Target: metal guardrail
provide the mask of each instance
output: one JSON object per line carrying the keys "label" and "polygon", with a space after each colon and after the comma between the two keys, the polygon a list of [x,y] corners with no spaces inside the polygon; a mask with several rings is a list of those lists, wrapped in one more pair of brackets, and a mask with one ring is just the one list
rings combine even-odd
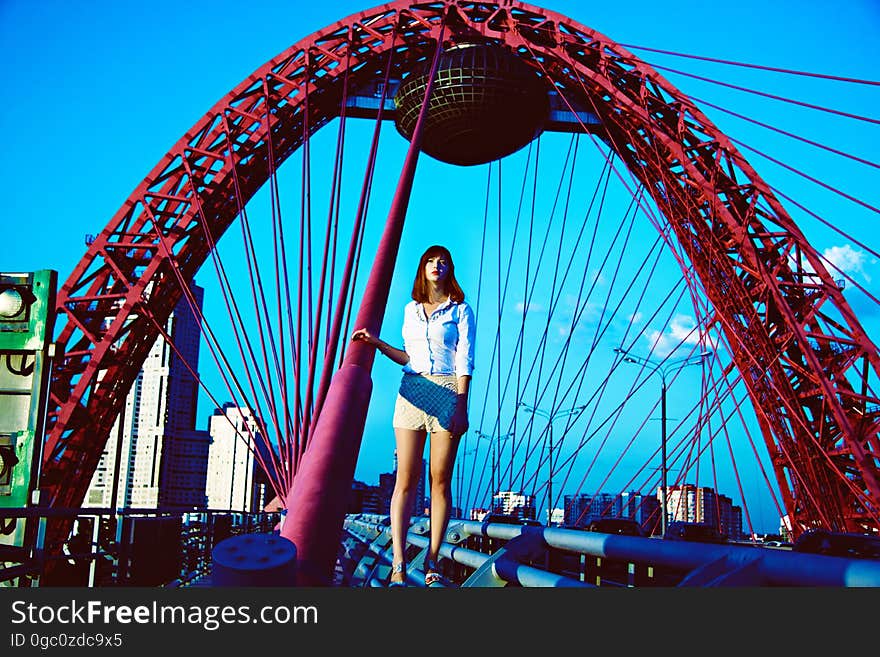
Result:
{"label": "metal guardrail", "polygon": [[[787,586],[880,587],[880,559],[849,558],[793,551],[789,548],[766,547],[760,544],[707,543],[599,533],[577,529],[527,526],[453,519],[449,524],[439,564],[444,573],[446,586],[519,586],[523,587],[578,586],[648,587],[653,586]],[[345,518],[344,552],[350,561],[344,584],[348,586],[385,586],[391,567],[391,539],[387,516],[360,514]],[[408,584],[423,586],[422,562],[428,543],[428,518],[413,518],[407,537]]]}
{"label": "metal guardrail", "polygon": [[[880,587],[880,559],[849,558],[799,552],[786,548],[736,543],[706,543],[601,533],[569,528],[528,526],[452,519],[438,559],[446,587],[536,587],[785,586]],[[83,521],[80,542],[71,536],[62,555],[47,557],[41,550],[0,545],[0,586],[140,586],[187,587],[210,581],[213,547],[226,538],[241,533],[271,533],[280,517],[277,513],[246,513],[224,511],[176,512],[151,509],[30,509],[11,514],[41,518],[64,515]],[[358,514],[345,517],[336,585],[347,587],[386,587],[391,565],[391,538],[387,515]],[[407,535],[407,578],[410,586],[424,586],[423,563],[429,540],[429,518],[414,517]],[[63,581],[40,582],[47,558],[64,560]]]}

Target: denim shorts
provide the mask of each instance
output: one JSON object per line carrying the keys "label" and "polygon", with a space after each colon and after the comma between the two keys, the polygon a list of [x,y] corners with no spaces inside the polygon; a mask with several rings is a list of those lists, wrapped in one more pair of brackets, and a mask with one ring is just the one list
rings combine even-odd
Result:
{"label": "denim shorts", "polygon": [[431,433],[439,431],[447,431],[457,406],[457,376],[453,374],[445,375],[434,375],[405,373],[402,378],[395,406],[392,424],[394,428],[426,431]]}

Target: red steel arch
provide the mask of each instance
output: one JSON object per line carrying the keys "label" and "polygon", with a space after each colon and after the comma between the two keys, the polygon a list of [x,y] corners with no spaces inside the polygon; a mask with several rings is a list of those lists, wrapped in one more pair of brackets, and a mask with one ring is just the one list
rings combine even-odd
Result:
{"label": "red steel arch", "polygon": [[190,281],[240,211],[239,200],[248,200],[267,179],[273,167],[286,159],[312,134],[338,115],[345,71],[352,89],[382,79],[387,58],[393,53],[392,75],[401,76],[414,62],[431,54],[443,23],[451,36],[474,33],[505,43],[539,70],[561,95],[602,119],[597,132],[646,186],[696,270],[749,391],[795,534],[812,525],[845,531],[880,530],[880,402],[866,385],[869,371],[880,377],[880,356],[818,256],[770,190],[731,143],[688,98],[640,60],[608,38],[561,15],[518,2],[400,1],[355,14],[306,38],[266,63],[220,100],[163,157],[96,238],[58,293],[59,322],[64,324],[58,340],[66,350],[53,371],[42,484],[53,507],[79,507],[127,393],[162,325],[182,295],[176,270]]}

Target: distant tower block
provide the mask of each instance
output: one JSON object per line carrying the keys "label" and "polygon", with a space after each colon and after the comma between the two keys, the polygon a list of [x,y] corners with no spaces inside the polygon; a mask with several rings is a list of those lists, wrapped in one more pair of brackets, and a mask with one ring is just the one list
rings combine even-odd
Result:
{"label": "distant tower block", "polygon": [[[536,71],[507,47],[489,42],[465,42],[452,45],[442,53],[430,100],[422,147],[423,152],[440,161],[458,165],[474,165],[486,163],[508,155],[522,148],[542,132],[549,110],[549,98],[546,84]],[[396,128],[406,139],[411,138],[424,96],[431,62],[428,60],[403,80],[394,98],[397,109]]]}

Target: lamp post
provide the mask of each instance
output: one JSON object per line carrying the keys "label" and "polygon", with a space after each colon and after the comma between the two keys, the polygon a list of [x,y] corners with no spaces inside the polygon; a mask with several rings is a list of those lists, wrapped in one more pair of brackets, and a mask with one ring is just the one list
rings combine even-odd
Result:
{"label": "lamp post", "polygon": [[553,440],[552,425],[554,420],[560,417],[566,417],[584,409],[587,405],[583,405],[568,409],[561,409],[554,412],[549,412],[545,410],[519,402],[518,406],[527,412],[546,418],[548,421],[548,439],[549,447],[548,454],[549,466],[548,489],[548,512],[547,525],[550,526],[552,522],[552,514],[553,500],[552,489],[553,467]]}
{"label": "lamp post", "polygon": [[623,349],[615,348],[614,351],[624,356],[624,362],[638,364],[649,369],[651,373],[659,372],[661,376],[661,513],[661,538],[665,538],[668,511],[667,506],[667,441],[666,394],[667,388],[666,377],[669,373],[678,371],[689,365],[702,364],[711,353],[707,351],[672,361],[663,361],[659,362],[646,358],[634,355]]}
{"label": "lamp post", "polygon": [[[495,488],[495,469],[497,462],[500,471],[500,457],[498,453],[500,449],[497,444],[515,435],[511,432],[499,436],[487,434],[479,430],[474,433],[480,438],[484,438],[490,440],[490,445],[492,464],[490,474],[490,490],[491,488],[490,507],[494,498]],[[500,472],[498,484],[500,489]]]}

